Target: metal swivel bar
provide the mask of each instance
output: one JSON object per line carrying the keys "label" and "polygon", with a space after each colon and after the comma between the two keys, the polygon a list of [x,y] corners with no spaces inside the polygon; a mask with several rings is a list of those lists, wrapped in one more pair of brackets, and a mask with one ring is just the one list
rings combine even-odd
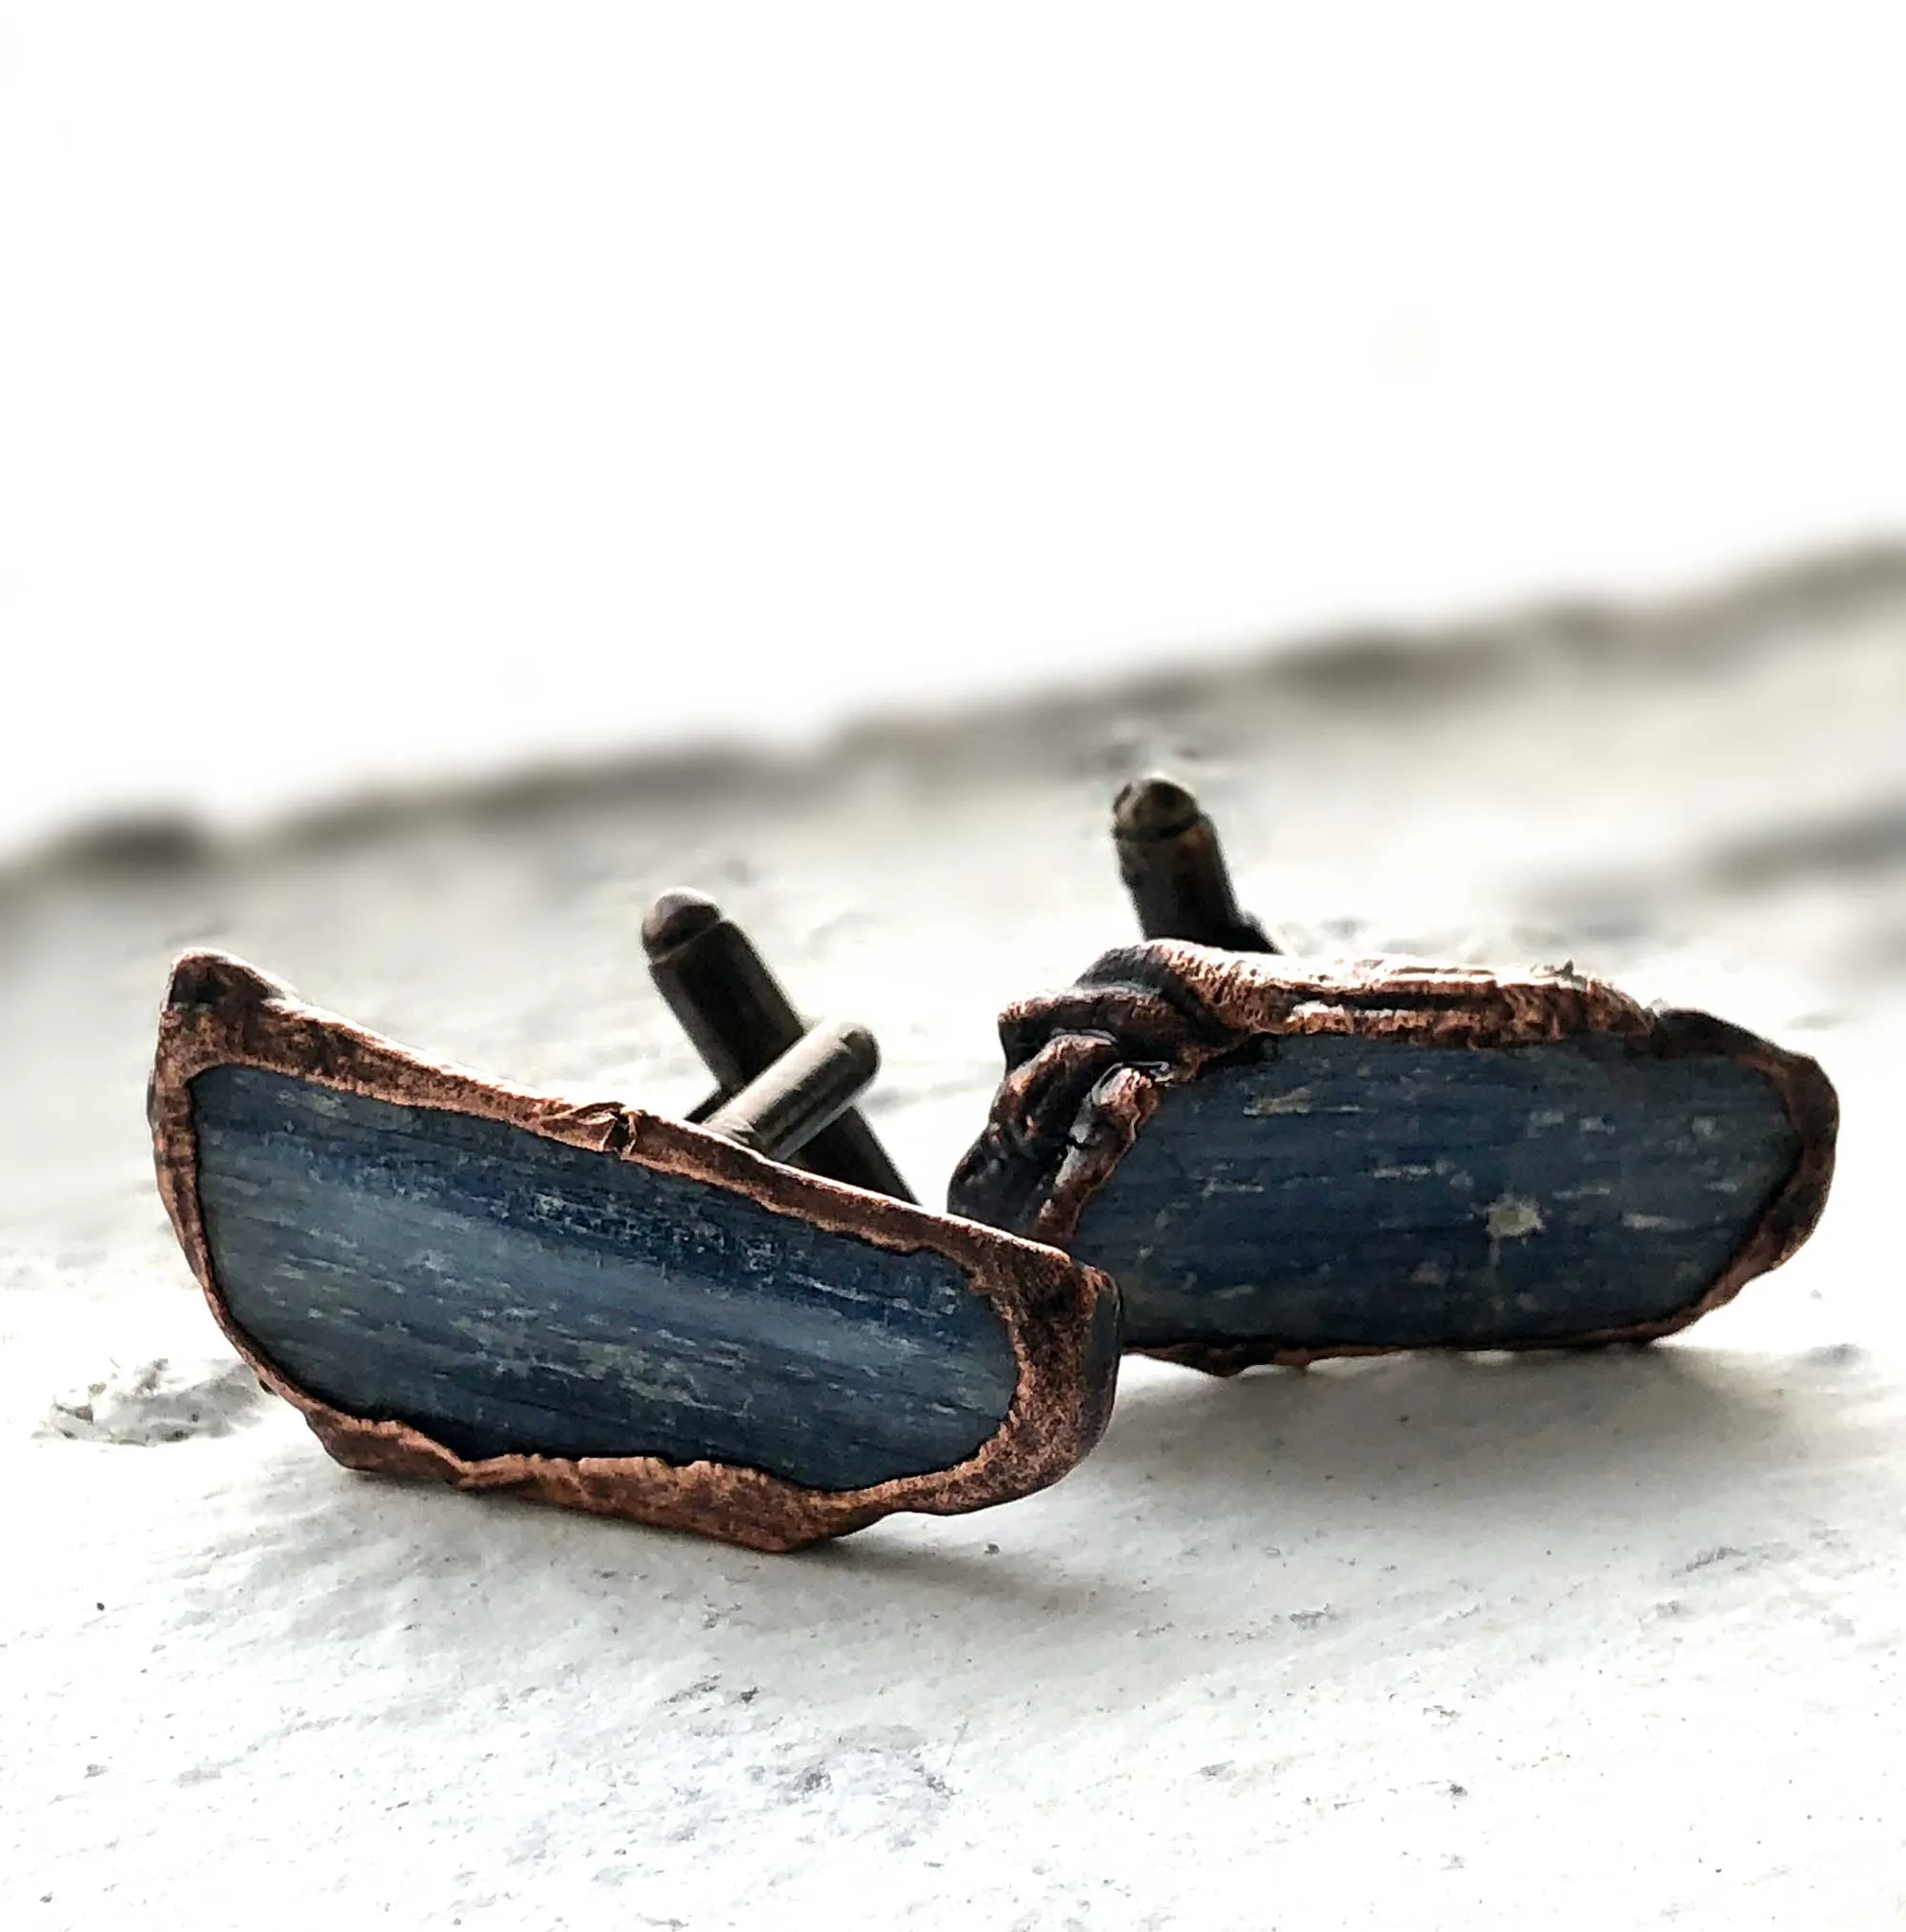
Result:
{"label": "metal swivel bar", "polygon": [[879,1051],[872,1033],[854,1023],[823,1023],[811,1029],[760,1075],[728,1099],[701,1123],[705,1129],[773,1159],[785,1160],[806,1146],[847,1109],[879,1071]]}
{"label": "metal swivel bar", "polygon": [[[799,1150],[801,1164],[828,1178],[908,1202],[915,1199],[864,1118],[848,1105],[879,1063],[872,1037],[856,1027],[873,1063],[838,1108],[822,1112],[803,1094],[753,1096],[752,1086],[809,1037],[804,1022],[744,932],[704,895],[678,889],[657,898],[643,922],[642,938],[652,979],[718,1083],[718,1092],[687,1117],[719,1131],[733,1131],[717,1124],[729,1108],[746,1100],[743,1124],[763,1107],[770,1129],[788,1120],[808,1130],[784,1149]],[[831,1093],[862,1051],[841,1035],[833,1037],[839,1062],[816,1045],[818,1094]]]}

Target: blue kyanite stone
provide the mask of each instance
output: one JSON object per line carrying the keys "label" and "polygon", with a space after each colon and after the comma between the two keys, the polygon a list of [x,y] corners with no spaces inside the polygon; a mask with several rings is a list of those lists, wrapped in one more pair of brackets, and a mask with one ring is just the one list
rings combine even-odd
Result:
{"label": "blue kyanite stone", "polygon": [[642,1455],[746,1465],[812,1488],[844,1492],[964,1461],[1000,1429],[1015,1397],[1019,1368],[1002,1317],[952,1261],[931,1252],[901,1253],[770,1210],[740,1193],[470,1115],[360,1097],[271,1071],[220,1065],[192,1081],[199,1196],[215,1279],[232,1315],[266,1356],[309,1393],[354,1415],[405,1420],[468,1459],[516,1453],[565,1457]]}
{"label": "blue kyanite stone", "polygon": [[1080,1219],[1072,1251],[1120,1278],[1129,1346],[1249,1340],[1291,1348],[1489,1346],[1659,1321],[1687,1309],[1724,1271],[1794,1166],[1800,1146],[1778,1089],[1765,1074],[1725,1056],[1659,1057],[1595,1034],[1557,1044],[1473,1051],[1324,1035],[1285,1038],[1264,1062],[1218,1069],[1170,1090]]}

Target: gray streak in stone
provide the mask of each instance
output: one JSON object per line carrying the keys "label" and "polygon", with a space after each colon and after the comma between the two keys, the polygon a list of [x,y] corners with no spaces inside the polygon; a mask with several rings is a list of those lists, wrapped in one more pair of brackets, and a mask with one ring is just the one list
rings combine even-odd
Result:
{"label": "gray streak in stone", "polygon": [[707,1459],[751,1466],[817,1489],[850,1490],[958,1464],[998,1431],[1017,1393],[1018,1365],[1001,1317],[943,1256],[902,1254],[778,1213],[730,1190],[473,1116],[370,1099],[254,1068],[224,1065],[193,1081],[200,1195],[214,1269],[233,1318],[302,1387],[353,1414],[403,1419],[468,1458],[517,1453]]}

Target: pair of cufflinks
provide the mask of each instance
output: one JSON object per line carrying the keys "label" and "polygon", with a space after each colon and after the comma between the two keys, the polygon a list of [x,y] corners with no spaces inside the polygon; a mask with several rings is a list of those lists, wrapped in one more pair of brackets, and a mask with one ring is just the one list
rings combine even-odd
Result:
{"label": "pair of cufflinks", "polygon": [[1020,1002],[1001,1021],[1007,1070],[980,1136],[954,1170],[944,1214],[917,1205],[855,1104],[879,1066],[864,1027],[805,1024],[742,931],[699,894],[664,894],[643,925],[652,977],[715,1077],[716,1091],[680,1122],[617,1102],[577,1102],[442,1067],[315,1007],[235,958],[195,951],[176,963],[163,1010],[150,1105],[160,1191],[183,1249],[230,1342],[347,1467],[504,1491],[780,1551],[855,1530],[897,1510],[954,1514],[1013,1499],[1058,1480],[1088,1454],[1110,1415],[1121,1352],[1137,1350],[1210,1372],[1403,1349],[1509,1349],[1645,1341],[1686,1325],[1793,1253],[1815,1227],[1831,1180],[1838,1106],[1817,1064],[1702,1013],[1653,1010],[1571,969],[1512,974],[1394,960],[1298,964],[1239,909],[1211,823],[1185,788],[1156,777],[1125,787],[1114,806],[1114,843],[1146,942],[1104,954],[1070,989]]}

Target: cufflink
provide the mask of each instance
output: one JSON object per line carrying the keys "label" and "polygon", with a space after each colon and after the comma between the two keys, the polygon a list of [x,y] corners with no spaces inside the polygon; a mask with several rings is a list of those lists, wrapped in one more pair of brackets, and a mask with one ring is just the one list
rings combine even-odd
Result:
{"label": "cufflink", "polygon": [[1000,1021],[1007,1069],[983,1132],[954,1171],[951,1210],[1064,1248],[1120,1281],[1127,1347],[1222,1374],[1251,1365],[1415,1348],[1513,1349],[1647,1341],[1685,1326],[1797,1251],[1819,1218],[1832,1178],[1838,1102],[1818,1064],[1702,1012],[1647,1009],[1610,985],[1569,970],[1511,973],[1389,959],[1318,963],[1292,961],[1237,906],[1215,831],[1184,787],[1150,779],[1122,792],[1113,818],[1120,865],[1148,942],[1105,953],[1069,990],[1019,1002]]}
{"label": "cufflink", "polygon": [[[160,1191],[179,1240],[223,1332],[268,1387],[299,1409],[328,1453],[349,1468],[516,1494],[778,1552],[853,1531],[895,1511],[956,1514],[1024,1496],[1066,1474],[1103,1433],[1115,1388],[1120,1316],[1114,1284],[1052,1249],[914,1206],[864,1124],[839,1132],[879,1058],[871,1036],[856,1026],[801,1027],[785,1043],[730,1008],[715,982],[687,971],[688,1002],[713,1032],[756,1043],[718,1070],[722,1086],[696,1121],[675,1121],[617,1101],[565,1099],[439,1065],[319,1008],[236,959],[194,951],[176,964],[163,1008],[149,1104]],[[680,894],[649,921],[659,939],[683,940]],[[685,923],[704,936],[720,923],[702,901]],[[721,939],[729,962],[753,947]]]}

